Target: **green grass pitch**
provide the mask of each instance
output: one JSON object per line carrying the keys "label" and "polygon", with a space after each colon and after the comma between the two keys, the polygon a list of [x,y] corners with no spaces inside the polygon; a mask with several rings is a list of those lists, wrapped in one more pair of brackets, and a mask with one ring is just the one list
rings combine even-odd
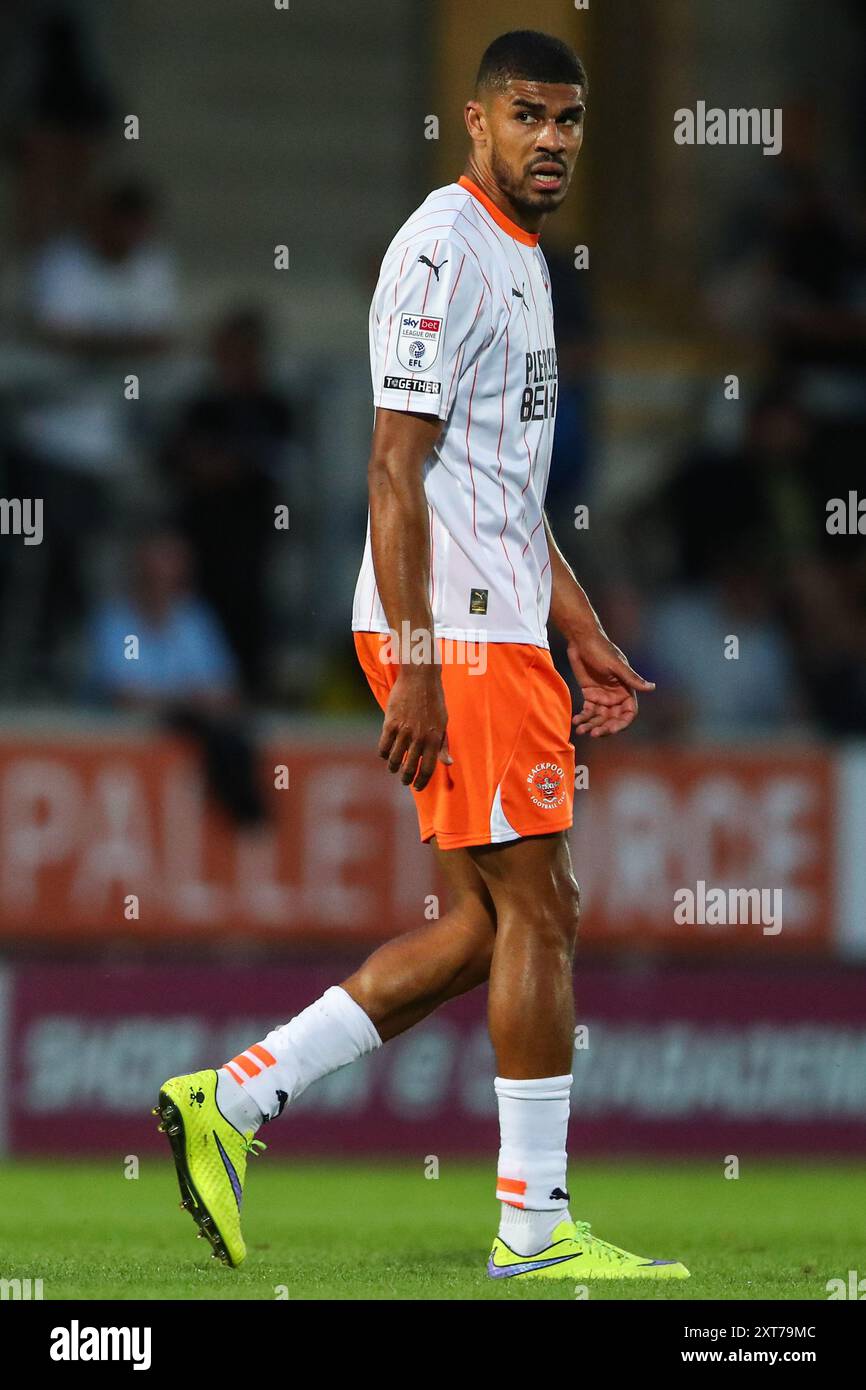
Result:
{"label": "green grass pitch", "polygon": [[[572,1281],[489,1281],[484,1269],[497,1217],[491,1164],[442,1161],[438,1180],[425,1179],[423,1162],[284,1163],[258,1159],[250,1165],[245,1206],[246,1264],[237,1272],[218,1267],[187,1214],[180,1211],[173,1167],[167,1160],[150,1155],[142,1160],[138,1179],[124,1178],[123,1162],[19,1162],[0,1164],[0,1278],[42,1278],[45,1299],[509,1299],[575,1299]],[[591,1299],[827,1299],[826,1282],[864,1263],[864,1177],[853,1165],[742,1161],[740,1179],[725,1180],[722,1163],[580,1162],[572,1158],[569,1177],[574,1216],[590,1220],[600,1236],[652,1258],[681,1258],[693,1272],[691,1280],[661,1284],[627,1281],[590,1283]]]}

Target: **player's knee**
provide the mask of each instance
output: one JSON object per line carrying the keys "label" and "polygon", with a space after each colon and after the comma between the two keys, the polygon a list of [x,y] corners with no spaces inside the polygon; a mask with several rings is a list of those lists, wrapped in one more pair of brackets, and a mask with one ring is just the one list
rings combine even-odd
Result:
{"label": "player's knee", "polygon": [[570,871],[553,874],[543,894],[536,895],[528,914],[535,937],[544,941],[553,949],[565,951],[570,957],[574,950],[579,919],[580,902],[579,887]]}

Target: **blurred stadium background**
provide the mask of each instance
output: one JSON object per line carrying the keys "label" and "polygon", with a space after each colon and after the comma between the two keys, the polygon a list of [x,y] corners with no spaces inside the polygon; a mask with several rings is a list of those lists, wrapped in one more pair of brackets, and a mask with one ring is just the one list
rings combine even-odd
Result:
{"label": "blurred stadium background", "polygon": [[[8,0],[0,8],[0,298],[0,455],[3,498],[44,498],[44,540],[29,546],[7,518],[0,542],[0,1151],[12,1156],[146,1153],[158,1143],[147,1111],[163,1076],[223,1059],[310,1000],[384,936],[422,924],[440,892],[409,799],[373,757],[379,719],[353,658],[349,606],[363,541],[370,400],[365,319],[380,257],[396,228],[429,190],[458,176],[465,152],[461,112],[481,50],[497,32],[531,23],[573,40],[591,74],[587,139],[573,196],[542,236],[553,279],[562,385],[549,511],[559,539],[614,638],[658,689],[629,736],[580,749],[590,784],[578,793],[573,849],[585,907],[576,991],[591,1045],[574,1060],[583,1153],[855,1155],[866,1141],[866,554],[862,535],[829,535],[826,503],[866,488],[866,17],[854,0],[817,7],[802,0],[619,0],[580,11],[565,3],[465,5],[294,0],[286,12],[268,3]],[[268,1137],[278,1153],[492,1154],[496,1121],[482,991],[460,1000],[370,1061],[320,1083]],[[672,112],[696,104],[784,108],[784,151],[676,146]],[[697,885],[783,890],[783,927],[676,924],[673,893]],[[120,642],[139,633],[149,660],[121,660]],[[586,244],[590,268],[574,270],[574,247]],[[739,637],[739,660],[722,657],[727,635]]]}

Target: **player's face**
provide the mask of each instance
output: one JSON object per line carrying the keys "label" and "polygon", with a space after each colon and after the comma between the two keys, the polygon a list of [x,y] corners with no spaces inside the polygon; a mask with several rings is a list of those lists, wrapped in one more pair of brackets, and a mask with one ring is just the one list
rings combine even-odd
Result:
{"label": "player's face", "polygon": [[485,103],[491,174],[515,207],[537,214],[555,211],[564,200],[583,138],[585,108],[584,89],[578,85],[541,83],[515,80]]}

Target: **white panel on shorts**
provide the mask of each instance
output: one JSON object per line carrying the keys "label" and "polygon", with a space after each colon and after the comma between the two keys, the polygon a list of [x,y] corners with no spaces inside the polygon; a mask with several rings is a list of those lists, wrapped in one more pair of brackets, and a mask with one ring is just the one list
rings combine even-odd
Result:
{"label": "white panel on shorts", "polygon": [[500,784],[496,789],[490,816],[490,843],[499,843],[519,838],[519,833],[511,825],[502,809]]}

